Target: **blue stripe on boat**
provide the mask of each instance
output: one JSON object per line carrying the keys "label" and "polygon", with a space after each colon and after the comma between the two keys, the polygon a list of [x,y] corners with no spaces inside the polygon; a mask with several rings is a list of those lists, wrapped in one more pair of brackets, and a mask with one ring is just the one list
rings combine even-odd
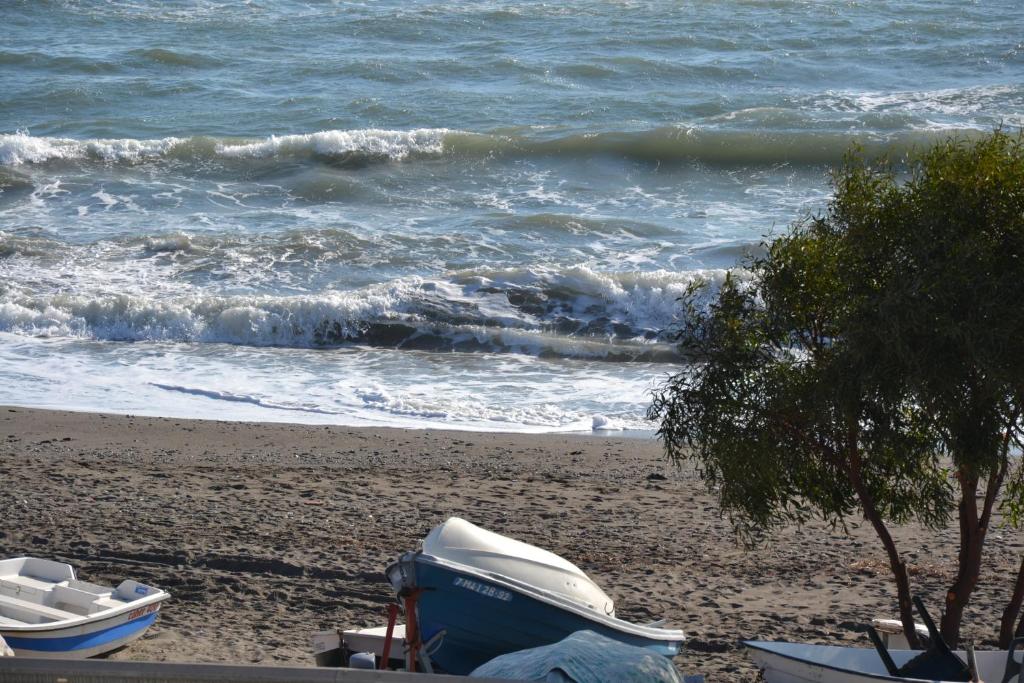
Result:
{"label": "blue stripe on boat", "polygon": [[78,636],[47,638],[22,638],[4,635],[5,640],[11,648],[17,649],[50,652],[59,652],[70,651],[94,647],[126,637],[138,631],[147,628],[154,623],[159,613],[158,611],[113,627]]}

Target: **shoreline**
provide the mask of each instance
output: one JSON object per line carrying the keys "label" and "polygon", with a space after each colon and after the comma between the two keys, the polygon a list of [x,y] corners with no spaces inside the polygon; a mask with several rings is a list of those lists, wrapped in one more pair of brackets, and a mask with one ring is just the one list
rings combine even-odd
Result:
{"label": "shoreline", "polygon": [[[35,555],[71,562],[85,580],[108,583],[131,577],[169,590],[173,596],[146,637],[113,656],[117,659],[313,665],[309,635],[327,628],[381,625],[390,596],[383,568],[448,516],[460,516],[484,527],[548,549],[579,565],[614,599],[620,617],[641,623],[663,618],[690,638],[676,664],[683,673],[704,673],[709,681],[753,681],[757,672],[738,643],[739,639],[792,640],[870,647],[861,625],[896,612],[884,555],[867,524],[849,519],[850,536],[818,523],[778,530],[768,545],[749,551],[736,544],[712,497],[690,467],[676,468],[664,460],[658,441],[573,434],[517,434],[207,421],[45,410],[0,406],[0,556]],[[1023,547],[1016,532],[992,528],[981,583],[965,618],[964,637],[989,646]],[[956,551],[957,534],[907,526],[892,529],[919,591],[934,611],[951,578],[946,562]]]}
{"label": "shoreline", "polygon": [[0,403],[0,410],[9,408],[30,411],[43,411],[55,413],[87,414],[121,417],[160,419],[180,421],[282,425],[309,427],[332,427],[340,429],[372,430],[427,431],[460,434],[535,435],[595,437],[595,438],[655,440],[657,428],[653,426],[649,429],[626,428],[612,429],[568,430],[556,429],[548,430],[538,427],[537,431],[527,430],[505,430],[494,428],[466,428],[441,424],[403,425],[373,424],[349,424],[328,421],[330,417],[343,417],[339,415],[328,415],[312,412],[305,415],[323,415],[324,419],[301,421],[271,418],[282,417],[275,413],[265,415],[269,419],[255,420],[242,416],[219,415],[215,417],[201,417],[167,414],[157,411],[137,411],[102,410],[90,407],[37,405]]}

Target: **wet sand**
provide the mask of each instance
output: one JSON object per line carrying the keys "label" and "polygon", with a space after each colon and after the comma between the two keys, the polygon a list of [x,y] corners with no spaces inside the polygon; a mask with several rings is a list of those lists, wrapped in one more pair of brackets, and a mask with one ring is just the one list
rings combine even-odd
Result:
{"label": "wet sand", "polygon": [[[666,463],[655,441],[570,435],[518,435],[198,421],[0,408],[0,557],[26,554],[70,561],[85,580],[112,583],[128,577],[169,589],[173,596],[147,637],[115,655],[114,659],[313,664],[308,636],[318,629],[383,624],[390,595],[382,569],[402,551],[413,548],[432,526],[453,515],[551,550],[578,564],[616,600],[618,616],[640,622],[663,618],[691,638],[676,664],[685,673],[704,673],[709,681],[753,681],[758,674],[738,643],[740,639],[787,639],[869,646],[861,626],[875,616],[893,616],[895,603],[883,555],[868,525],[851,519],[849,536],[819,524],[781,530],[763,547],[748,551],[737,544],[727,523],[693,471]],[[980,647],[991,644],[1024,544],[1020,533],[994,527],[979,591],[965,621],[965,633]],[[958,541],[953,530],[935,534],[910,525],[894,530],[917,584],[937,615]]]}

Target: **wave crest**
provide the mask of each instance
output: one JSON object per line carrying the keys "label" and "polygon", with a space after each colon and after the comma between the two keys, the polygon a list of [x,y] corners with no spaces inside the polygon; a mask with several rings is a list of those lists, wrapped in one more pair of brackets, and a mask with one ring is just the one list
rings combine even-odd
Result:
{"label": "wave crest", "polygon": [[299,135],[272,136],[265,140],[241,144],[225,143],[217,145],[217,154],[228,157],[264,158],[285,155],[296,155],[310,154],[321,157],[343,157],[355,154],[395,160],[403,159],[411,154],[440,155],[443,151],[445,136],[450,132],[446,129],[419,129],[408,131],[369,129],[365,130],[335,130]]}
{"label": "wave crest", "polygon": [[70,138],[36,137],[23,132],[0,135],[0,165],[14,166],[79,160],[132,164],[163,158],[244,163],[308,160],[354,167],[376,161],[399,161],[425,157],[453,156],[466,158],[560,156],[569,158],[608,155],[653,162],[695,161],[710,164],[733,165],[768,165],[782,163],[818,165],[838,162],[855,141],[871,153],[902,154],[951,134],[974,135],[977,130],[917,130],[885,133],[824,131],[815,129],[774,131],[682,126],[672,126],[642,131],[613,131],[570,135],[554,138],[538,138],[520,135],[482,134],[446,129],[385,130],[381,129],[334,130],[259,138],[170,137],[146,140],[128,139],[75,140]]}
{"label": "wave crest", "polygon": [[63,161],[90,160],[131,164],[162,158],[255,159],[304,157],[349,160],[353,158],[400,160],[412,155],[440,155],[443,151],[447,129],[422,129],[407,131],[369,129],[365,130],[336,130],[297,135],[272,136],[256,140],[225,138],[219,139],[202,136],[149,139],[100,139],[82,140],[54,137],[36,137],[24,132],[0,135],[0,165],[13,166]]}
{"label": "wave crest", "polygon": [[[601,273],[579,265],[569,269],[483,269],[454,273],[443,279],[405,278],[356,290],[294,296],[192,294],[168,293],[164,295],[116,293],[38,295],[9,289],[0,300],[0,331],[31,335],[122,341],[149,341],[319,348],[349,344],[428,351],[509,352],[552,357],[576,357],[626,361],[671,359],[676,353],[662,331],[670,327],[678,310],[678,298],[697,277],[720,283],[725,271]],[[179,249],[190,245],[171,242],[156,248]]]}

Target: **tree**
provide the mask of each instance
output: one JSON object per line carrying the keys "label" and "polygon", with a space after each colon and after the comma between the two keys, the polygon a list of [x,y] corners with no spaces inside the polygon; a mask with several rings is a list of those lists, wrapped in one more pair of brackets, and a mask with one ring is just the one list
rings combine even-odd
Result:
{"label": "tree", "polygon": [[[1013,450],[1021,445],[1024,384],[1024,139],[998,131],[973,140],[948,139],[897,168],[884,160],[868,161],[855,150],[833,175],[834,197],[824,214],[800,221],[729,276],[707,304],[707,285],[690,288],[675,336],[690,364],[660,387],[648,412],[671,460],[691,459],[740,534],[750,541],[780,525],[819,517],[838,526],[857,511],[872,525],[889,560],[905,632],[916,647],[909,574],[888,527],[914,520],[934,529],[957,519],[960,539],[955,578],[945,598],[941,629],[946,640],[957,643],[963,612],[979,579],[985,541],[999,496],[1010,523],[1020,523],[1024,514],[1024,473]],[[1024,598],[1024,560],[999,635],[1007,642]]]}

